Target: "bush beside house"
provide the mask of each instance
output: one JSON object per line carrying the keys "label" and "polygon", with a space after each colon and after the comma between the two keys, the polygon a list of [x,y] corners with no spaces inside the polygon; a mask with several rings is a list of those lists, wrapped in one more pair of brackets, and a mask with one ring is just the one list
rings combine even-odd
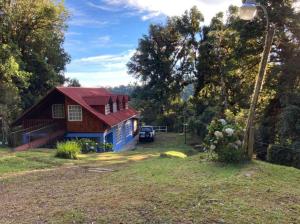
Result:
{"label": "bush beside house", "polygon": [[57,143],[57,146],[56,157],[67,159],[77,159],[77,157],[80,152],[81,148],[79,144],[75,141],[69,141],[65,142],[61,142]]}
{"label": "bush beside house", "polygon": [[84,138],[76,140],[76,142],[80,145],[81,149],[81,152],[85,154],[87,153],[104,152],[112,151],[113,145],[110,143],[99,143],[91,139]]}
{"label": "bush beside house", "polygon": [[79,139],[70,141],[62,142],[58,142],[57,145],[56,157],[58,157],[68,159],[77,159],[78,154],[81,153],[85,154],[89,153],[104,152],[112,151],[113,145],[109,143],[106,143],[100,144],[93,140],[84,138],[83,139]]}

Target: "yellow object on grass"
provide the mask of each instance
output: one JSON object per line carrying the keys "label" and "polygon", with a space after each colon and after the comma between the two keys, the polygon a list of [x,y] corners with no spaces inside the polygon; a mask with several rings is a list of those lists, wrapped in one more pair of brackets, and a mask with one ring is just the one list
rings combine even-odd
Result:
{"label": "yellow object on grass", "polygon": [[184,153],[176,151],[166,151],[168,152],[164,152],[160,154],[160,157],[169,158],[185,158],[188,156],[184,154]]}

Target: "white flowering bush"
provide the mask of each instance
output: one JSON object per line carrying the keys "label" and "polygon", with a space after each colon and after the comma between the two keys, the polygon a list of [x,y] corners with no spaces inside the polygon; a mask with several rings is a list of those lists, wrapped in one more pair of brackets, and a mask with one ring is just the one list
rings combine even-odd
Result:
{"label": "white flowering bush", "polygon": [[207,128],[208,128],[208,133],[205,139],[205,144],[208,149],[216,153],[219,161],[224,162],[229,162],[233,163],[242,161],[246,158],[246,154],[242,150],[242,141],[243,133],[242,128],[238,125],[232,122],[230,122],[224,119],[214,119],[210,124]]}

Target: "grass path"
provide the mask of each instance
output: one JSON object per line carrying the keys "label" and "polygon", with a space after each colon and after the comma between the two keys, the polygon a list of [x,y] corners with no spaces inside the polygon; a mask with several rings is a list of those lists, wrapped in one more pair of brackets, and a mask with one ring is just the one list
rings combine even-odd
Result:
{"label": "grass path", "polygon": [[[102,160],[91,158],[82,158],[80,166],[69,168],[62,166],[58,169],[44,172],[36,172],[2,178],[0,182],[0,217],[1,223],[273,223],[300,223],[300,171],[293,168],[274,165],[257,161],[244,165],[224,165],[206,161],[204,156],[200,154],[184,159],[177,159],[161,158],[157,156],[161,150],[185,151],[190,148],[182,144],[182,136],[170,134],[161,136],[155,143],[139,145],[136,151],[116,154],[112,157],[104,154]],[[117,172],[103,173],[87,172],[89,166],[107,166],[114,167]],[[132,155],[131,159],[122,158]]]}
{"label": "grass path", "polygon": [[173,150],[184,151],[189,149],[191,147],[184,144],[181,135],[178,139],[177,134],[161,134],[157,136],[157,141],[150,143],[139,144],[135,151],[129,151],[118,153],[108,152],[110,153],[90,154],[80,154],[78,160],[69,160],[57,158],[55,156],[55,150],[51,149],[38,149],[22,152],[12,152],[8,149],[0,148],[0,177],[7,177],[11,175],[20,175],[23,173],[27,173],[31,171],[35,172],[42,169],[46,170],[58,168],[62,166],[67,166],[67,167],[80,165],[99,166],[108,166],[125,163],[142,160],[156,156],[161,152],[169,150]]}

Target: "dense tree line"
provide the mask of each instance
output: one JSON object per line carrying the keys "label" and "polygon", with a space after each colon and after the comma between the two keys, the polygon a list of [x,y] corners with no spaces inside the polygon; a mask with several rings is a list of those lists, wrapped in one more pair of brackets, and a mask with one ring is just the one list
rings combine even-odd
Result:
{"label": "dense tree line", "polygon": [[[70,60],[69,55],[63,50],[64,34],[66,27],[66,21],[68,17],[68,13],[64,7],[63,2],[50,0],[0,0],[0,93],[0,115],[6,123],[10,122],[23,110],[29,107],[54,86],[63,84],[66,80],[63,74],[66,65]],[[71,79],[71,84],[75,84]]]}
{"label": "dense tree line", "polygon": [[125,94],[130,96],[135,90],[136,88],[136,84],[130,84],[126,85],[121,85],[113,87],[104,87],[113,93],[118,94]]}
{"label": "dense tree line", "polygon": [[[251,22],[242,21],[238,16],[238,8],[231,6],[228,10],[226,17],[221,12],[216,15],[208,26],[203,25],[203,16],[196,6],[181,16],[168,18],[165,24],[154,24],[149,27],[149,33],[141,38],[136,52],[128,64],[128,71],[144,84],[133,93],[137,106],[141,109],[144,120],[149,123],[166,124],[176,124],[181,127],[183,122],[188,122],[190,130],[201,137],[205,137],[207,124],[215,117],[221,117],[228,113],[234,115],[237,121],[244,125],[246,119],[263,48],[266,29],[266,22],[263,12],[259,11],[257,17]],[[256,138],[258,155],[264,159],[266,155],[266,148],[273,143],[288,147],[299,148],[300,134],[300,71],[299,63],[300,51],[300,14],[293,7],[293,0],[260,0],[259,2],[267,8],[271,22],[275,25],[276,31],[266,77],[260,96],[255,120],[256,128]],[[194,90],[193,96],[186,100],[181,96],[184,90],[192,85]]]}

